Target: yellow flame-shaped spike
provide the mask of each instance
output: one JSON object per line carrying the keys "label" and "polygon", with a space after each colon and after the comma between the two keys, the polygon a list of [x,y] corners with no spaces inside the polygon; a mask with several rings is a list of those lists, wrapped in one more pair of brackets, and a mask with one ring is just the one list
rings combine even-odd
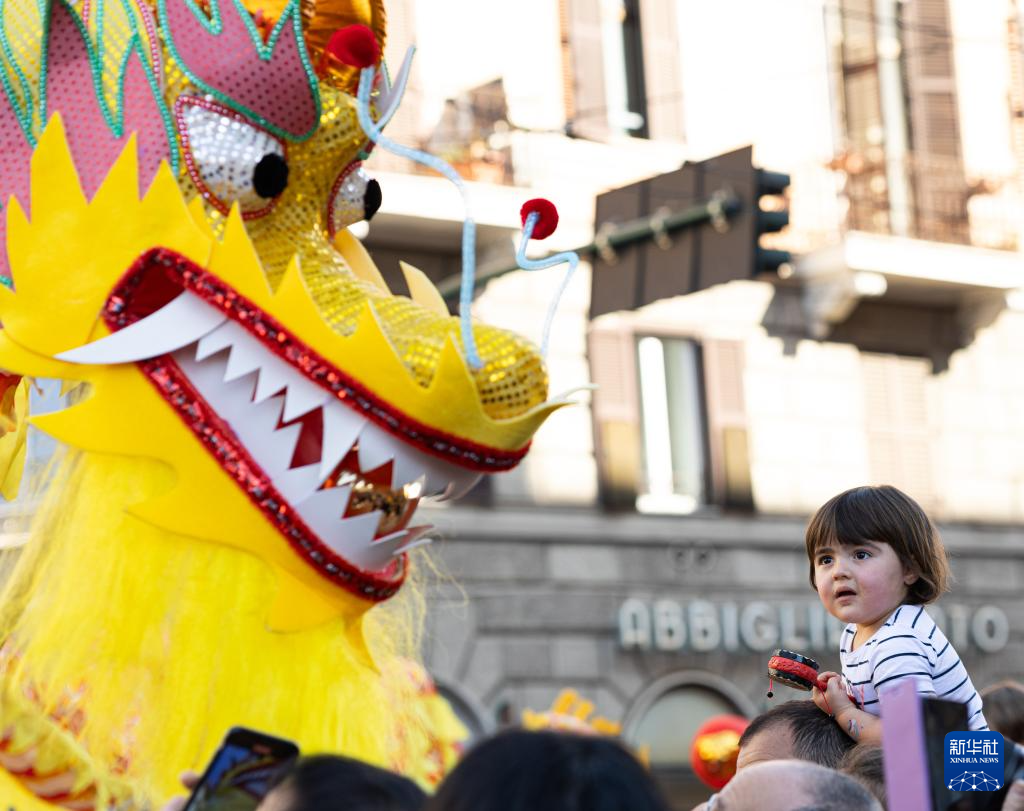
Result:
{"label": "yellow flame-shaped spike", "polygon": [[350,233],[347,228],[342,228],[335,237],[335,246],[344,258],[356,277],[372,284],[385,293],[392,294],[383,277],[361,242]]}
{"label": "yellow flame-shaped spike", "polygon": [[401,260],[400,266],[409,289],[412,300],[439,316],[446,317],[450,315],[446,304],[441,294],[431,280],[419,269]]}

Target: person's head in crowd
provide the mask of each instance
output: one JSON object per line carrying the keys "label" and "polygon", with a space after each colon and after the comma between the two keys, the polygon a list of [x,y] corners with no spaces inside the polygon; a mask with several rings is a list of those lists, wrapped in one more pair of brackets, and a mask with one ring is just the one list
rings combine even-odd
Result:
{"label": "person's head in crowd", "polygon": [[738,770],[763,761],[793,759],[809,761],[834,769],[855,742],[832,720],[810,700],[792,700],[777,706],[756,717],[745,730],[739,741]]}
{"label": "person's head in crowd", "polygon": [[849,750],[843,758],[838,767],[839,771],[855,779],[869,791],[879,802],[884,809],[887,805],[884,769],[884,759],[881,747],[865,744],[858,744]]}
{"label": "person's head in crowd", "polygon": [[878,801],[862,786],[852,778],[836,771],[810,762],[793,760],[779,760],[752,765],[737,774],[722,791],[693,811],[814,811],[881,811]]}
{"label": "person's head in crowd", "polygon": [[991,730],[999,732],[1008,740],[1024,744],[1024,684],[1010,680],[1006,680],[986,688],[980,692],[983,704],[983,712]]}
{"label": "person's head in crowd", "polygon": [[613,739],[545,731],[535,732],[516,730],[501,733],[476,745],[446,778],[426,806],[426,811],[667,811],[668,807],[650,775],[631,753]]}
{"label": "person's head in crowd", "polygon": [[426,799],[424,792],[411,780],[388,771],[351,758],[329,755],[301,758],[267,795],[258,807],[257,811],[421,811]]}

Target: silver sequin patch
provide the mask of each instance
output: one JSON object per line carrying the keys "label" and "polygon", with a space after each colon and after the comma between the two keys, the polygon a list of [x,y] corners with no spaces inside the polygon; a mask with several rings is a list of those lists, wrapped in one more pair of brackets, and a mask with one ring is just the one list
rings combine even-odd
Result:
{"label": "silver sequin patch", "polygon": [[269,153],[286,158],[285,145],[274,136],[244,120],[231,111],[205,98],[182,96],[175,105],[189,171],[200,192],[217,208],[226,213],[237,200],[243,213],[253,216],[269,210],[274,202],[258,195],[253,186],[253,174],[258,163]]}
{"label": "silver sequin patch", "polygon": [[370,177],[363,169],[360,162],[354,162],[347,167],[335,181],[329,207],[330,226],[332,234],[365,218],[365,196]]}

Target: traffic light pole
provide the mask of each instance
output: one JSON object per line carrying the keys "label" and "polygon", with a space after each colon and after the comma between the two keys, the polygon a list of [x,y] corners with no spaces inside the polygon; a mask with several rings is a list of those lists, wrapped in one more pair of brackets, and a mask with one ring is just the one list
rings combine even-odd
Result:
{"label": "traffic light pole", "polygon": [[[600,255],[606,262],[614,263],[616,249],[652,239],[659,243],[667,241],[672,233],[703,224],[710,223],[716,230],[725,231],[729,226],[729,219],[740,210],[740,200],[728,191],[720,190],[705,201],[677,211],[664,210],[599,231],[592,242],[574,249],[582,257]],[[442,280],[437,288],[446,302],[457,300],[462,279],[455,275]],[[505,274],[520,269],[516,264],[480,273],[476,277],[476,284],[480,285]]]}

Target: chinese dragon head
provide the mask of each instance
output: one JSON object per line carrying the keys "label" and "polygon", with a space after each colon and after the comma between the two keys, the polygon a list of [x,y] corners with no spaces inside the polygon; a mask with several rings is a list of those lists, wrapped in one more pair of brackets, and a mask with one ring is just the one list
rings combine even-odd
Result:
{"label": "chinese dragon head", "polygon": [[[547,378],[538,351],[516,335],[478,324],[472,328],[481,363],[467,363],[457,321],[421,272],[405,267],[411,298],[392,295],[367,253],[345,228],[377,210],[381,191],[360,169],[369,147],[352,96],[359,75],[330,49],[335,31],[362,23],[383,43],[385,14],[378,0],[158,0],[154,8],[139,0],[3,0],[0,4],[0,278],[0,367],[12,375],[65,380],[71,406],[32,421],[69,448],[44,482],[29,541],[3,585],[0,622],[0,791],[21,792],[25,807],[101,808],[115,802],[144,806],[171,792],[181,768],[201,766],[230,725],[247,725],[297,740],[304,751],[341,751],[383,764],[416,763],[416,753],[402,751],[415,689],[387,676],[411,632],[410,611],[382,604],[398,591],[429,528],[412,525],[420,498],[457,496],[484,474],[509,470],[521,460],[537,427],[562,403],[547,400]],[[378,118],[396,102],[386,79],[374,95]]]}

